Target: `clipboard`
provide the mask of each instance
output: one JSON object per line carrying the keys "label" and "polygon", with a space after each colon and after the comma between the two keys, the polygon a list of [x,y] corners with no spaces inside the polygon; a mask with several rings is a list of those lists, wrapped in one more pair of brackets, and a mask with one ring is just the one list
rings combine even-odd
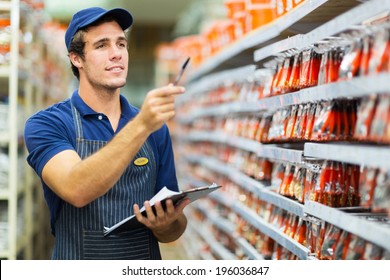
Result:
{"label": "clipboard", "polygon": [[[163,188],[154,196],[149,201],[155,214],[155,210],[154,205],[157,201],[161,201],[161,204],[164,210],[166,209],[166,201],[170,198],[175,206],[184,199],[190,199],[191,203],[199,199],[204,197],[213,192],[221,187],[214,183],[212,185],[189,189],[187,190],[178,192],[172,191],[165,187]],[[135,215],[132,215],[110,227],[104,227],[103,232],[103,236],[108,236],[120,233],[126,231],[142,227],[145,227],[137,219]],[[145,206],[140,209],[142,215],[146,216]]]}

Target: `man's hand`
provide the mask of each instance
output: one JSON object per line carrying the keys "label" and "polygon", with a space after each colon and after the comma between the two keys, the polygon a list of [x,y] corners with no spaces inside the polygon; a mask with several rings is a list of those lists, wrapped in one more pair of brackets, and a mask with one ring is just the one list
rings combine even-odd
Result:
{"label": "man's hand", "polygon": [[162,87],[149,91],[146,96],[140,111],[136,118],[143,124],[145,128],[152,132],[158,129],[166,122],[171,119],[175,116],[175,99],[177,95],[184,93],[185,88],[180,86],[173,86],[172,84]]}
{"label": "man's hand", "polygon": [[139,206],[136,203],[133,207],[135,216],[139,222],[143,224],[151,230],[160,242],[171,242],[179,238],[185,230],[187,222],[186,218],[183,212],[184,208],[190,203],[190,200],[186,199],[182,201],[175,207],[173,204],[172,200],[168,199],[166,202],[166,208],[165,212],[160,202],[156,202],[154,206],[156,211],[154,213],[152,207],[149,202],[150,201],[145,201],[144,205],[146,214],[146,217],[141,214]]}

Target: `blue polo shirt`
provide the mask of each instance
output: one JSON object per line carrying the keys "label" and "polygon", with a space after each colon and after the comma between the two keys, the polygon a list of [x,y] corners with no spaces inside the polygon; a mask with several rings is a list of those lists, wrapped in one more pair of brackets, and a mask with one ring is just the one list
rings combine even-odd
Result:
{"label": "blue polo shirt", "polygon": [[[42,170],[46,163],[55,155],[64,150],[76,150],[76,135],[74,122],[71,107],[71,101],[81,115],[84,139],[93,140],[110,141],[139,111],[139,109],[129,104],[124,96],[120,95],[121,107],[121,115],[117,131],[114,132],[108,119],[104,114],[98,113],[91,109],[80,97],[77,89],[71,97],[33,115],[26,121],[24,134],[25,143],[29,153],[27,160],[29,164],[41,178],[45,198],[50,210],[52,231],[53,232],[58,213],[61,208],[62,200],[42,181]],[[155,193],[165,186],[177,192],[178,186],[174,163],[172,144],[168,128],[165,124],[163,127],[149,136],[147,140],[152,148],[156,162],[156,167],[157,179],[155,189]]]}

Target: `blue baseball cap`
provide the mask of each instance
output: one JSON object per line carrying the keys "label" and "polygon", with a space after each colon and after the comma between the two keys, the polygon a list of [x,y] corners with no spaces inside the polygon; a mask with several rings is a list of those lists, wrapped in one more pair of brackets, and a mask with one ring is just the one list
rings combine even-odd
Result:
{"label": "blue baseball cap", "polygon": [[133,22],[133,18],[131,14],[127,10],[120,8],[115,8],[110,10],[106,10],[102,8],[98,7],[93,7],[89,8],[83,9],[74,14],[69,24],[65,34],[65,43],[68,50],[72,40],[75,34],[78,30],[87,26],[93,23],[98,20],[105,15],[110,15],[114,17],[123,30],[125,30],[131,26]]}

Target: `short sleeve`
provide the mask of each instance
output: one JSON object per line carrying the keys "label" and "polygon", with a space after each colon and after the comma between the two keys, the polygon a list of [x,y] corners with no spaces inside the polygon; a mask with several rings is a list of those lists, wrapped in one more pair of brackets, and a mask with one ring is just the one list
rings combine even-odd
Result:
{"label": "short sleeve", "polygon": [[24,133],[25,143],[29,154],[27,157],[27,161],[37,174],[41,177],[43,167],[55,155],[65,150],[75,150],[74,144],[72,142],[71,135],[69,135],[66,121],[61,120],[57,117],[51,116],[49,112],[42,111],[29,118],[25,125]]}

